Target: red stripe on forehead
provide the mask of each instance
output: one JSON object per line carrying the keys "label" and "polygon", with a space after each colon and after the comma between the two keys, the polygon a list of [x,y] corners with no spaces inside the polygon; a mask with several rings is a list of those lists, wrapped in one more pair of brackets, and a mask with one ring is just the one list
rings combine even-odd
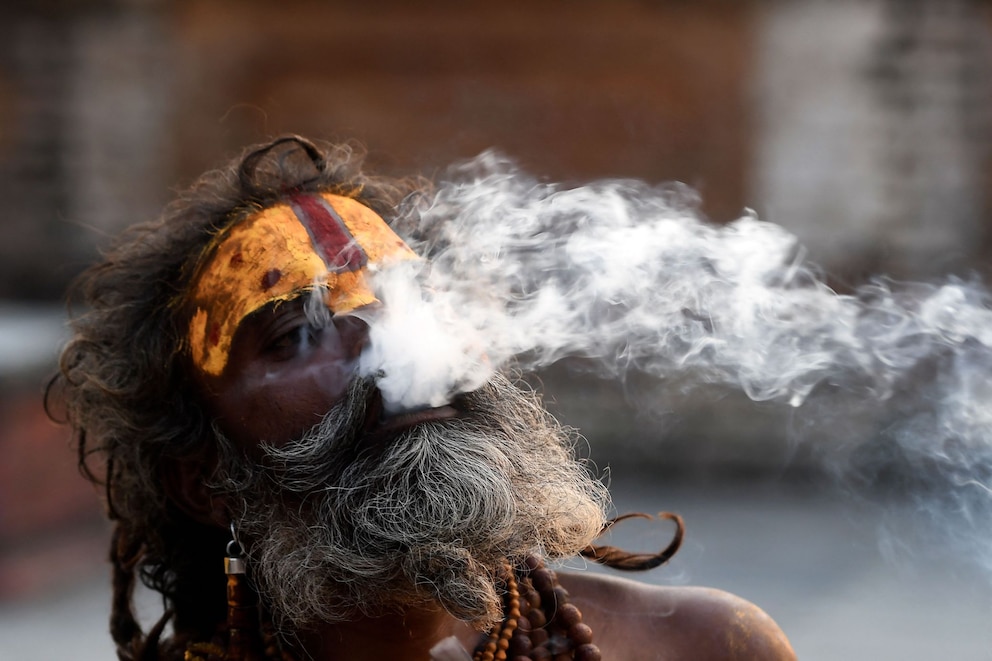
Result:
{"label": "red stripe on forehead", "polygon": [[350,232],[339,215],[327,201],[318,196],[301,194],[292,196],[289,201],[294,213],[308,231],[315,247],[330,271],[335,272],[353,271],[362,268],[368,261],[367,255]]}

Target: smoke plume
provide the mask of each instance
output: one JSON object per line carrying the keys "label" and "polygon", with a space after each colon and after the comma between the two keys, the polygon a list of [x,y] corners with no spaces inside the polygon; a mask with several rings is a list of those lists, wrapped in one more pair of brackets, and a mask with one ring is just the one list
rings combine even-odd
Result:
{"label": "smoke plume", "polygon": [[709,224],[699,216],[693,191],[677,185],[654,187],[636,181],[604,181],[572,188],[537,181],[492,152],[454,168],[432,197],[405,215],[398,227],[424,259],[383,272],[378,283],[385,305],[370,318],[371,341],[360,370],[377,378],[389,408],[399,410],[436,406],[487,381],[494,371],[511,363],[524,371],[542,368],[569,356],[595,362],[603,375],[622,378],[637,372],[664,380],[739,388],[753,400],[793,407],[798,429],[843,418],[846,413],[808,404],[817,392],[840,394],[829,401],[859,408],[886,406],[892,415],[871,451],[919,468],[926,481],[956,495],[953,508],[973,526],[989,518],[992,426],[992,317],[988,293],[980,284],[951,278],[941,283],[895,283],[880,279],[842,296],[828,287],[792,234],[749,213],[726,225]]}
{"label": "smoke plume", "polygon": [[701,381],[734,385],[756,401],[782,401],[799,407],[816,386],[825,382],[851,384],[874,398],[885,399],[914,367],[946,350],[965,353],[973,344],[986,348],[992,344],[992,316],[984,289],[955,279],[939,285],[893,285],[881,279],[850,295],[839,295],[827,287],[793,235],[750,214],[721,227],[700,220],[691,190],[677,186],[655,188],[633,181],[605,181],[574,189],[539,183],[490,152],[460,167],[417,214],[411,242],[427,261],[402,265],[382,274],[378,284],[388,305],[374,319],[371,347],[364,357],[363,372],[379,375],[384,394],[397,409],[444,403],[454,393],[473,388],[511,359],[525,370],[544,367],[565,357],[579,356],[597,361],[608,375],[621,376],[635,370],[662,378],[693,373]]}

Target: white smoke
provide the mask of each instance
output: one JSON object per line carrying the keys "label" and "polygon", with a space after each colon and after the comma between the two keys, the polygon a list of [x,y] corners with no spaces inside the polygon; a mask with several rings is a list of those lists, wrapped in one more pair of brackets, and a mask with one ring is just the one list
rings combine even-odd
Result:
{"label": "white smoke", "polygon": [[930,515],[952,519],[956,537],[987,545],[992,518],[992,311],[988,292],[979,284],[952,279],[936,284],[899,284],[880,279],[846,296],[829,289],[791,233],[749,214],[724,226],[707,223],[697,214],[693,192],[680,186],[652,187],[633,181],[605,181],[572,188],[538,182],[491,152],[457,168],[431,199],[400,222],[401,231],[425,260],[387,271],[379,281],[385,305],[371,322],[371,340],[360,369],[377,377],[389,410],[403,410],[443,404],[457,393],[473,389],[510,362],[526,373],[570,356],[594,361],[603,375],[621,378],[636,373],[684,384],[712,384],[741,389],[752,399],[793,406],[793,431],[816,429],[843,444],[843,430],[832,426],[861,410],[886,409],[870,443],[860,449],[867,464],[897,463],[920,481],[907,490],[933,497],[936,489],[943,507],[928,507]]}
{"label": "white smoke", "polygon": [[[883,401],[916,365],[946,349],[992,345],[992,318],[983,289],[954,279],[941,285],[892,286],[881,280],[850,295],[839,295],[826,286],[791,233],[749,214],[723,227],[704,222],[695,211],[692,191],[679,187],[654,188],[632,181],[606,181],[572,189],[538,182],[490,152],[460,167],[419,212],[410,243],[428,260],[388,271],[378,283],[387,306],[373,321],[371,346],[364,356],[363,371],[379,375],[384,397],[397,409],[436,405],[485,381],[492,372],[513,359],[525,372],[573,355],[596,360],[605,372],[620,377],[634,369],[663,379],[678,375],[741,387],[751,399],[782,401],[799,407],[817,385],[845,383]],[[970,411],[971,420],[985,411]]]}

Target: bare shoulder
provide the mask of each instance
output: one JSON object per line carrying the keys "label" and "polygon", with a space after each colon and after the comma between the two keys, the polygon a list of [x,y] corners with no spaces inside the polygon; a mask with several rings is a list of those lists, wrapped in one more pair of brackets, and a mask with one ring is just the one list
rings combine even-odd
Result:
{"label": "bare shoulder", "polygon": [[601,649],[604,661],[675,660],[712,661],[748,660],[757,661],[795,661],[795,654],[780,627],[763,611],[752,603],[724,591],[702,588],[653,586],[626,579],[581,572],[559,572],[559,580],[583,614],[583,620],[594,630],[594,641]]}

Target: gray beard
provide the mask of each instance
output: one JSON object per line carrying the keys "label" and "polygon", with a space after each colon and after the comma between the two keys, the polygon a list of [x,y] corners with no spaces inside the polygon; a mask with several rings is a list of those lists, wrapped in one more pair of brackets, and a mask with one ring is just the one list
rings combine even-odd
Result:
{"label": "gray beard", "polygon": [[261,461],[252,461],[220,434],[221,460],[214,486],[230,497],[240,540],[245,546],[252,579],[279,627],[306,631],[324,622],[336,622],[438,603],[454,616],[485,630],[503,617],[496,576],[503,562],[518,562],[531,553],[554,559],[574,556],[601,532],[609,502],[608,492],[572,455],[574,438],[546,412],[532,393],[519,390],[501,376],[482,389],[463,398],[460,418],[418,425],[378,446],[363,443],[362,429],[371,388],[366,382],[355,383],[348,397],[302,438],[279,447],[263,444]]}

